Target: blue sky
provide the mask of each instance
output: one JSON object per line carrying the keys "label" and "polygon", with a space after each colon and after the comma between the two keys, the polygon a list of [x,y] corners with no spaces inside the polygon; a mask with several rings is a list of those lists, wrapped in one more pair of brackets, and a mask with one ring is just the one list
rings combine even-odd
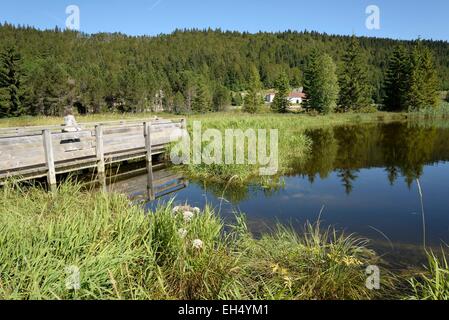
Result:
{"label": "blue sky", "polygon": [[[132,0],[125,1],[117,0],[41,0],[37,1],[25,0],[0,0],[0,21],[34,26],[43,29],[58,26],[64,29],[66,17],[65,8],[73,4],[80,8],[80,21],[81,31],[89,33],[104,32],[120,32],[133,35],[168,33],[177,28],[220,28],[224,30],[233,30],[254,32],[258,31],[313,30],[335,34],[349,34],[406,39],[413,39],[419,37],[430,39],[449,40],[449,1],[445,0],[278,0]],[[377,5],[380,10],[380,30],[368,30],[365,26],[366,15],[365,10],[368,5]]]}

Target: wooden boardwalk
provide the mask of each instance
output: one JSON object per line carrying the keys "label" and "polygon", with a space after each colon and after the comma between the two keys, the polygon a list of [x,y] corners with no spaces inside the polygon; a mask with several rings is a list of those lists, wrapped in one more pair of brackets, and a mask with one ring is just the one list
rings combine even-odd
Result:
{"label": "wooden boardwalk", "polygon": [[177,140],[186,132],[186,123],[185,119],[168,120],[164,119],[150,119],[135,121],[125,121],[79,124],[80,130],[75,132],[63,132],[64,126],[5,128],[0,129],[0,183],[6,179],[25,180],[46,177],[50,188],[54,190],[57,175],[89,168],[96,168],[101,182],[105,186],[105,166],[111,164],[134,159],[146,159],[148,175],[148,186],[152,186],[152,156],[165,152],[167,144]]}

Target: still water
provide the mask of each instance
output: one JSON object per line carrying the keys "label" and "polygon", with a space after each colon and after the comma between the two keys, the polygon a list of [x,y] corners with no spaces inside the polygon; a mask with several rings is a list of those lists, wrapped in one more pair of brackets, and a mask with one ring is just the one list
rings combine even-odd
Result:
{"label": "still water", "polygon": [[[176,203],[202,207],[207,203],[217,208],[225,219],[232,219],[236,211],[247,214],[250,228],[257,234],[266,231],[278,222],[289,224],[298,229],[308,220],[312,222],[316,221],[322,208],[322,224],[331,225],[348,233],[353,233],[371,240],[373,246],[385,254],[394,257],[393,261],[407,263],[415,256],[420,258],[424,234],[424,225],[427,244],[436,248],[445,243],[449,243],[449,126],[444,123],[437,124],[401,122],[341,126],[306,131],[313,142],[312,152],[307,162],[296,166],[293,173],[280,179],[280,186],[271,189],[253,185],[223,190],[224,186],[211,185],[206,182],[190,181],[186,187],[146,204],[149,209],[174,197]],[[146,177],[142,176],[127,181],[121,186],[131,186],[134,193],[145,190]],[[418,178],[422,189],[424,208],[424,222],[421,206]]]}

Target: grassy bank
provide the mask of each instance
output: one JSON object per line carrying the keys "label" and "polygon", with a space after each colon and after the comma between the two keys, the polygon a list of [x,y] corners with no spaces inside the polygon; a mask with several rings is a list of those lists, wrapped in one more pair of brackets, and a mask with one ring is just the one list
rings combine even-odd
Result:
{"label": "grassy bank", "polygon": [[[145,215],[142,209],[131,205],[125,196],[83,191],[76,186],[64,184],[54,195],[37,188],[24,190],[7,186],[1,189],[0,213],[0,299],[369,299],[379,297],[386,292],[367,289],[365,285],[365,266],[379,262],[375,253],[368,249],[366,242],[353,236],[344,236],[332,230],[320,230],[319,225],[307,225],[301,235],[281,226],[271,234],[255,240],[246,227],[244,216],[240,216],[236,224],[226,227],[210,207],[199,213],[194,209],[180,208],[176,211],[169,205]],[[73,290],[73,282],[67,282],[78,267],[80,288]],[[387,277],[383,274],[382,280],[387,288]]]}
{"label": "grassy bank", "polygon": [[[280,118],[288,120],[293,120],[301,126],[317,126],[331,124],[340,124],[364,121],[393,120],[404,119],[407,114],[403,113],[380,112],[363,114],[361,113],[348,113],[312,116],[307,114],[283,114],[264,113],[252,115],[236,111],[229,112],[219,112],[203,114],[196,114],[181,116],[165,113],[109,113],[82,115],[77,115],[77,121],[81,123],[93,122],[144,119],[156,116],[170,118],[185,117],[190,120],[215,121],[223,120],[258,119],[269,120],[275,118]],[[62,117],[46,116],[23,116],[15,118],[4,118],[0,119],[0,128],[5,127],[31,126],[52,125],[58,125],[63,123]]]}

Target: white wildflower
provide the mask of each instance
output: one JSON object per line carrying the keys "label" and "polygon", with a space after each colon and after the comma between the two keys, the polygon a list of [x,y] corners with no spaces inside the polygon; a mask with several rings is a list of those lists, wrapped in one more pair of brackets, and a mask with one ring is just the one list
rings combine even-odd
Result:
{"label": "white wildflower", "polygon": [[192,245],[193,243],[193,248],[196,249],[202,249],[203,247],[203,241],[199,239],[195,239],[194,241],[193,239]]}
{"label": "white wildflower", "polygon": [[194,213],[190,211],[184,211],[183,213],[183,217],[185,222],[188,222],[192,220],[194,216]]}
{"label": "white wildflower", "polygon": [[178,234],[180,238],[184,239],[187,235],[187,230],[183,228],[181,228],[178,230]]}
{"label": "white wildflower", "polygon": [[199,214],[201,210],[197,207],[195,207],[194,206],[193,211],[195,214]]}
{"label": "white wildflower", "polygon": [[180,207],[179,206],[175,206],[172,211],[174,214],[178,213],[180,211]]}

